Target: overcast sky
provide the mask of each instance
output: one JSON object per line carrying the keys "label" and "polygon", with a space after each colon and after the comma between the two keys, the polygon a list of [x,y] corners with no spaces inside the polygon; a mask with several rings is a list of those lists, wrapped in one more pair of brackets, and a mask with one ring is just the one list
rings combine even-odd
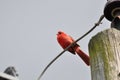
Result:
{"label": "overcast sky", "polygon": [[[56,37],[57,31],[61,30],[72,36],[75,40],[76,39],[81,36],[93,26],[95,22],[97,22],[100,16],[103,12],[104,6],[107,0],[0,0],[0,64],[0,72],[2,72],[9,66],[15,66],[15,67],[19,74],[19,79],[22,80],[36,80],[42,71],[51,60],[63,50],[59,45],[57,42]],[[65,52],[47,71],[41,80],[91,80],[91,76],[90,67],[86,66],[86,65],[77,55],[73,55],[69,52]],[[110,27],[110,22],[105,19],[104,19],[102,24],[96,28],[93,32],[77,43],[81,45],[81,49],[89,55],[88,46],[89,40],[90,40],[92,36],[96,35],[97,33],[106,29]]]}

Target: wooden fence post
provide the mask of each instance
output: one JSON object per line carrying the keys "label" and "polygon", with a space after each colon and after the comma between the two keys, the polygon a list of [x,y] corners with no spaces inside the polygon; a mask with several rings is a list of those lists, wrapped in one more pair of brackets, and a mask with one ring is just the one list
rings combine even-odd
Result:
{"label": "wooden fence post", "polygon": [[91,75],[92,79],[90,80],[120,80],[120,30],[118,30],[114,28],[109,28],[111,29],[108,29],[99,33],[93,37],[92,38],[89,43],[89,51],[90,57],[91,71]]}

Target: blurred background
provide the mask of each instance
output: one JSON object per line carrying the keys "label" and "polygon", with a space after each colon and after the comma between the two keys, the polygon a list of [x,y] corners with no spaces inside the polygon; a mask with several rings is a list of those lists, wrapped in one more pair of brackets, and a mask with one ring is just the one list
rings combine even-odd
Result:
{"label": "blurred background", "polygon": [[[0,0],[0,64],[0,72],[2,72],[9,66],[14,66],[18,72],[19,74],[19,79],[22,80],[36,80],[42,71],[51,60],[63,50],[58,44],[56,39],[56,35],[59,30],[61,30],[72,36],[75,39],[77,39],[85,33],[94,26],[94,24],[98,21],[99,17],[103,14],[103,10],[106,2],[108,1],[106,0],[54,0]],[[41,80],[91,80],[91,76],[90,67],[86,66],[86,65],[77,55],[73,55],[69,52],[65,52],[47,71]],[[89,55],[88,47],[89,41],[91,38],[99,32],[104,30],[110,27],[110,22],[105,19],[104,18],[101,25],[99,26],[91,33],[79,42],[81,49]]]}

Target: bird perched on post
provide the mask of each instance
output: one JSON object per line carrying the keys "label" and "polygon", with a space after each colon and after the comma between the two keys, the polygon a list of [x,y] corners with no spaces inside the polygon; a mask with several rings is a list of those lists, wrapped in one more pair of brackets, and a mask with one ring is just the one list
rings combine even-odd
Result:
{"label": "bird perched on post", "polygon": [[[73,38],[62,31],[58,31],[57,36],[57,40],[61,47],[64,49],[66,48],[75,41]],[[89,60],[89,56],[83,52],[80,48],[80,46],[76,43],[67,50],[73,54],[76,54],[77,53],[80,58],[89,66],[90,64]]]}

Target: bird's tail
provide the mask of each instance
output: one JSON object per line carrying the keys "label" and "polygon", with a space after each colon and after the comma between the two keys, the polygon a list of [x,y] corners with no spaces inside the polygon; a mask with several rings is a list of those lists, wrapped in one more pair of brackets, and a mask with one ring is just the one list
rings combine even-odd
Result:
{"label": "bird's tail", "polygon": [[88,55],[86,54],[81,50],[80,50],[79,46],[77,49],[76,47],[76,52],[81,59],[82,57],[82,59],[89,67],[90,63],[90,59]]}

